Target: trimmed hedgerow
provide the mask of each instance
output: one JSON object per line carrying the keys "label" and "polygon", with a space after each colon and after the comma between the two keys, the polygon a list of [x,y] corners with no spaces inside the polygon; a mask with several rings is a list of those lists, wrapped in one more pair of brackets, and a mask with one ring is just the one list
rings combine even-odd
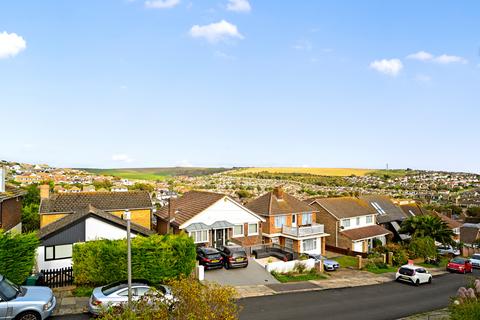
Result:
{"label": "trimmed hedgerow", "polygon": [[[195,266],[195,246],[191,238],[184,234],[179,235],[155,235],[148,237],[136,237],[132,239],[132,278],[137,279],[144,279],[154,283],[159,283],[182,276],[190,275]],[[127,247],[126,240],[98,240],[75,245],[73,249],[73,268],[75,283],[79,285],[104,285],[116,281],[127,280]]]}
{"label": "trimmed hedgerow", "polygon": [[17,234],[19,233],[6,233],[0,230],[0,273],[13,282],[17,284],[22,284],[32,272],[35,263],[36,251],[39,245],[39,240],[35,233]]}

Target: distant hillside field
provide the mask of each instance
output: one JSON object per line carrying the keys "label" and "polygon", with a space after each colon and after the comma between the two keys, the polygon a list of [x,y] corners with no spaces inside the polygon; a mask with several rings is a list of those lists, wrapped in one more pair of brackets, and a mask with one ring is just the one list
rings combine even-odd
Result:
{"label": "distant hillside field", "polygon": [[163,180],[168,177],[177,176],[197,176],[206,175],[223,172],[232,169],[220,168],[189,167],[167,167],[163,168],[136,168],[114,169],[80,169],[94,174],[103,175],[109,175],[128,179],[151,180]]}
{"label": "distant hillside field", "polygon": [[254,168],[239,169],[230,173],[235,174],[240,174],[257,173],[264,172],[273,173],[277,173],[308,174],[326,176],[337,176],[342,177],[354,175],[359,176],[363,176],[370,173],[377,171],[373,169],[364,169],[342,168],[314,168],[292,167],[258,167]]}

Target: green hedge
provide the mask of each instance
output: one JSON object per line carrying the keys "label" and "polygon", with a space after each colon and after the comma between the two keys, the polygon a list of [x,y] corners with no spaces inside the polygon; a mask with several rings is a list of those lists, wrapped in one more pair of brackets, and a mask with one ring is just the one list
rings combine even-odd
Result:
{"label": "green hedge", "polygon": [[[144,279],[156,284],[183,275],[189,275],[195,267],[195,246],[191,238],[184,234],[179,235],[155,235],[148,237],[136,237],[132,239],[132,275],[134,279]],[[126,280],[127,276],[127,247],[126,240],[98,240],[75,245],[73,249],[73,271],[76,284],[81,285],[104,285],[115,281]]]}
{"label": "green hedge", "polygon": [[0,230],[0,273],[13,282],[17,284],[23,284],[27,277],[32,273],[35,262],[36,254],[36,250],[39,245],[39,241],[35,233],[17,234],[19,233],[6,233]]}

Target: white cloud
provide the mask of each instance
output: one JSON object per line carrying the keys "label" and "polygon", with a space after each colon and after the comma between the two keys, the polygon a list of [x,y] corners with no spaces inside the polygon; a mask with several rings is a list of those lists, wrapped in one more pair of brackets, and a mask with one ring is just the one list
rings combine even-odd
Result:
{"label": "white cloud", "polygon": [[425,62],[430,61],[440,64],[444,64],[457,63],[465,64],[469,62],[465,58],[458,56],[444,54],[439,56],[435,56],[432,54],[428,52],[423,51],[419,51],[419,52],[411,54],[407,56],[407,59],[412,59],[421,61]]}
{"label": "white cloud", "polygon": [[398,59],[394,59],[386,60],[388,59],[384,59],[380,60],[376,60],[371,63],[370,64],[370,68],[371,68],[379,72],[386,74],[390,76],[397,76],[402,69],[403,69],[403,65],[401,61]]}
{"label": "white cloud", "polygon": [[469,62],[464,58],[459,56],[458,56],[443,54],[433,59],[433,61],[437,63],[442,64],[458,63],[465,64]]}
{"label": "white cloud", "polygon": [[236,26],[222,19],[220,22],[210,24],[202,26],[198,25],[194,25],[190,30],[190,35],[195,38],[205,38],[208,42],[212,43],[216,43],[221,41],[225,41],[231,38],[243,39],[244,37],[241,35]]}
{"label": "white cloud", "polygon": [[167,9],[172,8],[176,6],[180,3],[180,0],[152,0],[148,1],[145,1],[145,7],[149,8],[158,9]]}
{"label": "white cloud", "polygon": [[20,36],[15,33],[8,33],[5,31],[0,34],[0,59],[5,58],[13,57],[22,51],[26,49],[26,42],[23,37]]}
{"label": "white cloud", "polygon": [[116,154],[112,156],[112,160],[115,161],[121,162],[130,163],[134,161],[129,155],[125,154]]}
{"label": "white cloud", "polygon": [[419,51],[419,52],[411,54],[407,56],[407,59],[412,59],[422,61],[426,61],[431,60],[435,57],[432,54],[424,51]]}
{"label": "white cloud", "polygon": [[311,51],[313,47],[312,43],[310,41],[306,40],[300,40],[292,47],[297,50],[307,51]]}
{"label": "white cloud", "polygon": [[231,11],[240,12],[247,12],[251,11],[251,7],[249,1],[247,0],[229,0],[229,2],[227,5],[227,10]]}

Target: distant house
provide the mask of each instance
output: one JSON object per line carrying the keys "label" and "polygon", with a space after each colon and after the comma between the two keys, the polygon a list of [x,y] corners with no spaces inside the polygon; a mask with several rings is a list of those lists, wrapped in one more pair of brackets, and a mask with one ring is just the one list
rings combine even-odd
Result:
{"label": "distant house", "polygon": [[382,195],[366,195],[358,197],[362,200],[368,203],[377,213],[376,220],[378,224],[389,230],[393,233],[395,240],[406,240],[410,238],[410,236],[406,234],[400,233],[400,225],[407,217],[401,208],[394,203],[389,197]]}
{"label": "distant house", "polygon": [[81,192],[81,189],[78,187],[75,186],[67,190],[67,192],[72,193],[77,193]]}
{"label": "distant house", "polygon": [[342,248],[358,252],[367,252],[373,248],[373,243],[375,239],[379,240],[384,245],[387,240],[387,236],[391,236],[392,232],[377,224],[378,211],[366,202],[360,199],[352,197],[340,197],[338,198],[316,198],[306,201],[318,211],[316,221],[325,225],[325,230],[330,236],[326,239],[328,245]]}
{"label": "distant house", "polygon": [[96,192],[96,190],[94,186],[92,185],[86,185],[88,186],[84,186],[82,189],[83,192]]}
{"label": "distant house", "polygon": [[116,185],[116,186],[111,187],[111,191],[114,192],[128,192],[128,188],[125,186],[120,185]]}
{"label": "distant house", "polygon": [[5,169],[0,168],[0,229],[3,229],[5,231],[15,231],[21,233],[22,229],[21,217],[22,213],[22,199],[26,192],[20,189],[11,187],[5,185],[6,173]]}
{"label": "distant house", "polygon": [[79,209],[89,205],[118,217],[122,216],[125,210],[130,210],[132,222],[151,230],[151,224],[153,207],[149,193],[145,191],[119,192],[71,193],[50,194],[48,185],[42,185],[40,188],[41,201],[40,206],[40,227],[42,228],[47,226],[51,223],[73,213]]}
{"label": "distant house", "polygon": [[[75,211],[41,228],[38,234],[41,244],[37,250],[37,266],[38,270],[63,268],[72,266],[72,253],[74,244],[103,239],[116,240],[126,238],[126,223],[123,219],[112,214],[96,208],[91,205],[81,207],[77,207]],[[155,233],[154,232],[137,224],[132,223],[131,226],[132,237],[139,235],[147,236]]]}
{"label": "distant house", "polygon": [[480,224],[466,223],[460,227],[460,241],[464,243],[466,245],[471,247],[474,245],[478,245],[478,241],[480,241]]}
{"label": "distant house", "polygon": [[204,245],[218,247],[222,246],[229,242],[233,242],[244,246],[248,246],[262,243],[262,234],[261,227],[264,220],[259,216],[250,210],[226,195],[216,193],[196,191],[189,191],[179,198],[170,200],[169,204],[163,207],[155,213],[157,220],[157,232],[161,234],[166,234],[170,227],[170,232],[177,233],[183,230],[189,234],[197,245]]}
{"label": "distant house", "polygon": [[276,244],[293,250],[299,253],[325,253],[325,238],[330,235],[325,232],[323,224],[316,224],[318,211],[312,207],[298,199],[284,192],[282,188],[277,187],[272,191],[263,195],[247,204],[246,207],[261,216],[267,221],[263,224],[263,231],[264,242]]}

